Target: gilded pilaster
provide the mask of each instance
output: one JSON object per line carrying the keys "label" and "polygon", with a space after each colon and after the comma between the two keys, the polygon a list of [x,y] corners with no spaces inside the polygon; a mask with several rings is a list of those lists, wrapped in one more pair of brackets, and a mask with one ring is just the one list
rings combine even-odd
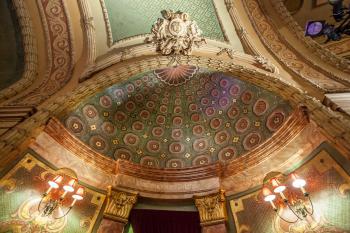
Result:
{"label": "gilded pilaster", "polygon": [[224,190],[220,190],[219,192],[205,196],[200,197],[195,195],[194,200],[195,198],[195,204],[198,209],[200,217],[200,221],[202,226],[212,225],[222,223],[226,221],[226,216],[225,199]]}
{"label": "gilded pilaster", "polygon": [[107,200],[107,204],[104,213],[104,217],[116,221],[127,223],[130,212],[133,206],[137,201],[137,194],[135,193],[130,193],[118,190],[111,187],[108,188]]}

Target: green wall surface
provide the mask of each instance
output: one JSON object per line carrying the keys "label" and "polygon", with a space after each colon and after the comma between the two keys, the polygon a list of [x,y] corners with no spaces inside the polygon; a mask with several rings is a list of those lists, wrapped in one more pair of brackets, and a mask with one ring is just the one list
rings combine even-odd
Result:
{"label": "green wall surface", "polygon": [[117,0],[105,0],[105,4],[107,9],[112,31],[114,41],[118,41],[122,39],[137,35],[150,33],[152,25],[158,18],[162,18],[161,13],[162,10],[167,10],[180,11],[188,13],[192,19],[196,21],[199,27],[203,32],[203,36],[215,40],[224,41],[224,37],[212,0],[152,0]]}

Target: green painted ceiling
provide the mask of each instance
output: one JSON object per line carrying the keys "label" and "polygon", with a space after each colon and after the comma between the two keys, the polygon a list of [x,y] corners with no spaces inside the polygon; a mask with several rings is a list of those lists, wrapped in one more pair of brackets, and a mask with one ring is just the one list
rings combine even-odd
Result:
{"label": "green painted ceiling", "polygon": [[6,88],[20,79],[22,75],[24,67],[24,57],[20,32],[20,28],[18,24],[15,11],[12,5],[11,0],[1,0],[0,3],[0,68],[0,90]]}
{"label": "green painted ceiling", "polygon": [[152,25],[158,18],[162,18],[161,13],[162,10],[169,10],[180,11],[188,13],[192,19],[196,21],[199,27],[203,32],[203,36],[215,40],[224,41],[224,36],[220,26],[212,0],[152,0],[104,0],[107,10],[112,31],[114,41],[118,41],[122,39],[137,35],[150,33]]}
{"label": "green painted ceiling", "polygon": [[122,83],[114,85],[102,92],[81,103],[72,113],[61,119],[69,130],[78,138],[95,150],[109,157],[116,159],[127,159],[147,166],[176,168],[198,166],[215,162],[219,160],[224,161],[230,160],[238,157],[257,146],[270,137],[282,124],[291,112],[291,107],[277,95],[258,87],[221,73],[213,72],[193,66],[179,66],[158,70],[138,75]]}

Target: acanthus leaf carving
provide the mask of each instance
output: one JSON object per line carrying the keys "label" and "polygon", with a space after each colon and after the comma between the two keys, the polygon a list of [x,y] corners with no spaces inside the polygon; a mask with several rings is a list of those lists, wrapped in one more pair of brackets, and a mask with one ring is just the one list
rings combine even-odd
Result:
{"label": "acanthus leaf carving", "polygon": [[202,32],[195,21],[190,19],[189,15],[185,13],[179,11],[175,12],[171,10],[164,10],[160,13],[162,13],[163,18],[159,18],[152,27],[151,32],[152,36],[146,38],[146,43],[152,43],[156,44],[157,51],[158,51],[163,55],[191,55],[194,45],[198,47],[207,42],[201,36]]}
{"label": "acanthus leaf carving", "polygon": [[133,206],[137,201],[137,194],[133,193],[130,193],[114,189],[110,187],[108,187],[108,195],[107,204],[104,213],[104,217],[109,218],[113,220],[118,221],[125,223],[127,223],[130,212]]}
{"label": "acanthus leaf carving", "polygon": [[226,219],[225,199],[225,195],[223,189],[218,192],[207,196],[201,197],[194,197],[195,201],[195,204],[198,209],[199,212],[201,225],[209,225],[216,224],[220,222],[224,222]]}

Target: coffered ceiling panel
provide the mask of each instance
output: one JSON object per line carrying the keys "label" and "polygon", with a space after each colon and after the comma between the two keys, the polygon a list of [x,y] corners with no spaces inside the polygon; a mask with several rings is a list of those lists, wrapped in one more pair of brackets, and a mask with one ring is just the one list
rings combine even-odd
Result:
{"label": "coffered ceiling panel", "polygon": [[268,139],[283,124],[290,114],[291,108],[287,102],[277,95],[251,84],[221,73],[213,72],[193,66],[177,66],[152,71],[138,75],[122,83],[114,85],[102,92],[81,103],[74,111],[61,119],[69,130],[77,137],[89,146],[98,152],[114,159],[124,159],[147,166],[162,168],[181,168],[205,165],[220,161],[224,162],[234,159],[255,148]]}

